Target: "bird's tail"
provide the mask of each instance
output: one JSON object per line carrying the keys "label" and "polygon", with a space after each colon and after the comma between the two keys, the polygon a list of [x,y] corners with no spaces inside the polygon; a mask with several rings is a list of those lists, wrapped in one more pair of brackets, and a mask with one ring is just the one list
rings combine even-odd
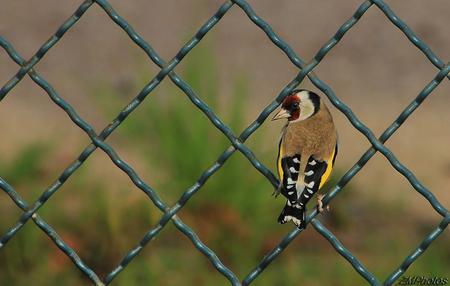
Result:
{"label": "bird's tail", "polygon": [[278,219],[278,222],[282,224],[291,221],[300,229],[304,229],[306,226],[306,208],[298,203],[296,202],[292,203],[288,200]]}

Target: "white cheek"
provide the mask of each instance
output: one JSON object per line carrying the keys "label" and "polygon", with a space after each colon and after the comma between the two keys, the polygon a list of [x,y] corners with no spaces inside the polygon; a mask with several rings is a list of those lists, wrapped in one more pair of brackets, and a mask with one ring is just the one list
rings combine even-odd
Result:
{"label": "white cheek", "polygon": [[313,113],[314,107],[309,104],[301,104],[300,107],[300,115],[298,119],[291,121],[292,122],[296,122],[304,120],[310,117]]}

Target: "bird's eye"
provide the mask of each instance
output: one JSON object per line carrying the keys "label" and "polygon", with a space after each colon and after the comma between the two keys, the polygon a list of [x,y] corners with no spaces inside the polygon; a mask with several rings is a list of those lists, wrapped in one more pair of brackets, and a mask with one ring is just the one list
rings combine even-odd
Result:
{"label": "bird's eye", "polygon": [[298,109],[299,107],[299,103],[297,102],[293,102],[295,103],[292,103],[291,107],[292,105],[292,109]]}

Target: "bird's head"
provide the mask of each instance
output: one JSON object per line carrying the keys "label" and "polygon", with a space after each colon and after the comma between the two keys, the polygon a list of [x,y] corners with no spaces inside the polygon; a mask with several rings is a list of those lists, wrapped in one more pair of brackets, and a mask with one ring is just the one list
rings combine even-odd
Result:
{"label": "bird's head", "polygon": [[321,102],[320,97],[316,93],[306,90],[294,90],[291,94],[284,99],[281,108],[275,115],[272,120],[287,118],[289,122],[296,121],[300,121],[309,118],[318,112],[320,108]]}

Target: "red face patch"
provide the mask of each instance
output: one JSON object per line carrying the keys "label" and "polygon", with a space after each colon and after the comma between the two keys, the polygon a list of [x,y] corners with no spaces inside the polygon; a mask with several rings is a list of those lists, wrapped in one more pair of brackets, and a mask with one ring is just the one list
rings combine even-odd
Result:
{"label": "red face patch", "polygon": [[298,119],[300,115],[300,109],[299,107],[300,99],[297,95],[293,94],[288,96],[284,99],[282,104],[282,108],[288,111],[290,115],[291,116],[287,119],[290,121],[292,121]]}
{"label": "red face patch", "polygon": [[289,95],[283,100],[282,107],[286,109],[290,109],[289,108],[292,104],[296,102],[299,103],[300,101],[299,97],[296,95]]}

